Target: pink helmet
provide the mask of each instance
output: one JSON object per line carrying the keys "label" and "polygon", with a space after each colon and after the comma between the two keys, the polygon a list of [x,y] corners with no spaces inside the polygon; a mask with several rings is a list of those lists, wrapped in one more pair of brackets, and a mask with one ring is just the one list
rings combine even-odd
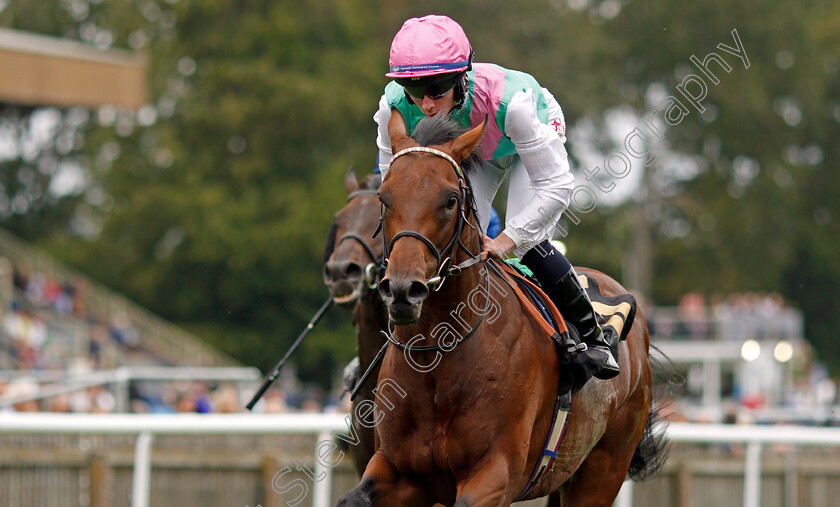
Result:
{"label": "pink helmet", "polygon": [[429,15],[421,18],[411,18],[404,23],[392,42],[389,61],[390,71],[386,76],[392,78],[414,78],[461,71],[468,69],[471,63],[472,53],[470,44],[461,26],[449,17],[440,15]]}

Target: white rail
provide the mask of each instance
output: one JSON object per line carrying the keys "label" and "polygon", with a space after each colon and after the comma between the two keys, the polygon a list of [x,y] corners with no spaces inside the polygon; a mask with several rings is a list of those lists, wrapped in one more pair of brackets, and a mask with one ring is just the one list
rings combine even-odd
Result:
{"label": "white rail", "polygon": [[[0,433],[97,434],[138,434],[135,446],[132,499],[132,507],[149,507],[150,496],[151,458],[153,435],[172,434],[190,435],[223,434],[315,434],[319,436],[313,456],[318,456],[317,449],[324,440],[331,439],[330,431],[348,433],[347,414],[207,414],[150,415],[146,414],[59,414],[37,413],[0,413]],[[313,507],[327,507],[330,503],[331,470],[315,459],[315,477],[326,477],[315,482],[313,492]]]}
{"label": "white rail", "polygon": [[52,385],[39,386],[37,391],[31,394],[11,397],[7,396],[0,396],[0,408],[10,406],[27,401],[43,399],[100,385],[116,384],[119,388],[118,410],[128,410],[128,383],[132,381],[177,381],[181,380],[204,381],[257,382],[262,378],[260,371],[254,367],[169,367],[141,366],[139,367],[122,367],[111,370],[99,370],[79,375],[69,375],[58,372],[27,371],[0,371],[0,381],[8,381],[20,378],[31,378],[37,382],[52,382]]}
{"label": "white rail", "polygon": [[[132,507],[148,507],[151,470],[151,447],[154,435],[170,434],[193,435],[218,434],[318,434],[318,445],[331,438],[330,431],[347,432],[346,414],[214,414],[210,415],[192,414],[166,415],[131,414],[90,414],[0,413],[0,433],[103,434],[138,434],[135,453]],[[806,446],[840,446],[840,428],[822,428],[784,425],[768,426],[673,423],[668,426],[666,438],[673,442],[712,443],[746,443],[744,507],[756,507],[760,506],[761,454],[763,444],[782,443]],[[326,507],[330,501],[331,470],[316,461],[315,476],[322,477],[321,472],[326,473],[326,479],[314,483],[313,506]],[[632,483],[626,483],[626,487],[615,504],[622,507],[632,507]]]}
{"label": "white rail", "polygon": [[[759,507],[761,502],[760,498],[761,480],[761,453],[763,444],[785,443],[802,446],[840,446],[840,428],[794,426],[788,425],[737,425],[670,423],[665,436],[672,442],[705,443],[739,443],[746,444],[745,462],[744,507]],[[631,507],[631,503],[621,507]]]}

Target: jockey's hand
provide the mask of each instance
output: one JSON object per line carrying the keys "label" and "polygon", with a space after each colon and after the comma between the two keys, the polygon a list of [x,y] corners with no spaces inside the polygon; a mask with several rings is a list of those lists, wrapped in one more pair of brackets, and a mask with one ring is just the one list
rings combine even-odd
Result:
{"label": "jockey's hand", "polygon": [[489,256],[496,259],[503,259],[512,253],[515,248],[515,243],[508,236],[502,233],[494,239],[492,239],[485,235],[482,235],[483,249],[484,251],[488,252]]}

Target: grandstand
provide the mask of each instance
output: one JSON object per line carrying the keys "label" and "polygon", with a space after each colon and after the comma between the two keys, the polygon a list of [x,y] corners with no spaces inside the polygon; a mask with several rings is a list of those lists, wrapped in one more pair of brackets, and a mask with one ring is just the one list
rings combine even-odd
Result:
{"label": "grandstand", "polygon": [[[239,411],[241,398],[261,376],[256,368],[246,368],[236,360],[107,288],[59,262],[4,230],[0,230],[0,368],[0,384],[8,383],[0,399],[5,406],[21,403],[29,408],[56,411],[148,411],[177,409],[180,402],[186,409],[185,391],[196,391],[190,403],[208,405],[210,396],[221,382],[231,382],[240,386],[236,393],[228,393],[227,411]],[[173,390],[162,382],[205,381]],[[79,391],[88,390],[91,398],[79,401]]]}
{"label": "grandstand", "polygon": [[[43,345],[44,361],[50,363],[60,359],[64,366],[86,358],[96,366],[113,367],[121,365],[241,366],[239,362],[190,334],[156,316],[124,297],[64,265],[0,228],[0,256],[6,259],[1,272],[4,319],[10,312],[21,311],[40,319],[48,329]],[[9,350],[5,349],[5,364],[9,362]],[[103,338],[103,331],[111,337],[111,342]],[[101,347],[103,352],[92,352]]]}
{"label": "grandstand", "polygon": [[681,417],[694,422],[784,422],[817,424],[840,423],[840,415],[835,404],[836,390],[823,365],[817,361],[806,337],[801,311],[786,304],[777,294],[737,294],[708,305],[699,294],[688,294],[679,307],[654,307],[645,310],[651,332],[651,343],[660,349],[682,377],[676,380],[684,383],[678,402]]}

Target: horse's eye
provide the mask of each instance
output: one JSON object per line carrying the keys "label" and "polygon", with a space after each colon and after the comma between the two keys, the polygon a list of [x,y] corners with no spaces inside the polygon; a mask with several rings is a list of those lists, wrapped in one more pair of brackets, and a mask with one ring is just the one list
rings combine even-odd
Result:
{"label": "horse's eye", "polygon": [[458,201],[457,197],[453,196],[451,196],[447,202],[447,206],[449,209],[453,209],[457,205]]}

